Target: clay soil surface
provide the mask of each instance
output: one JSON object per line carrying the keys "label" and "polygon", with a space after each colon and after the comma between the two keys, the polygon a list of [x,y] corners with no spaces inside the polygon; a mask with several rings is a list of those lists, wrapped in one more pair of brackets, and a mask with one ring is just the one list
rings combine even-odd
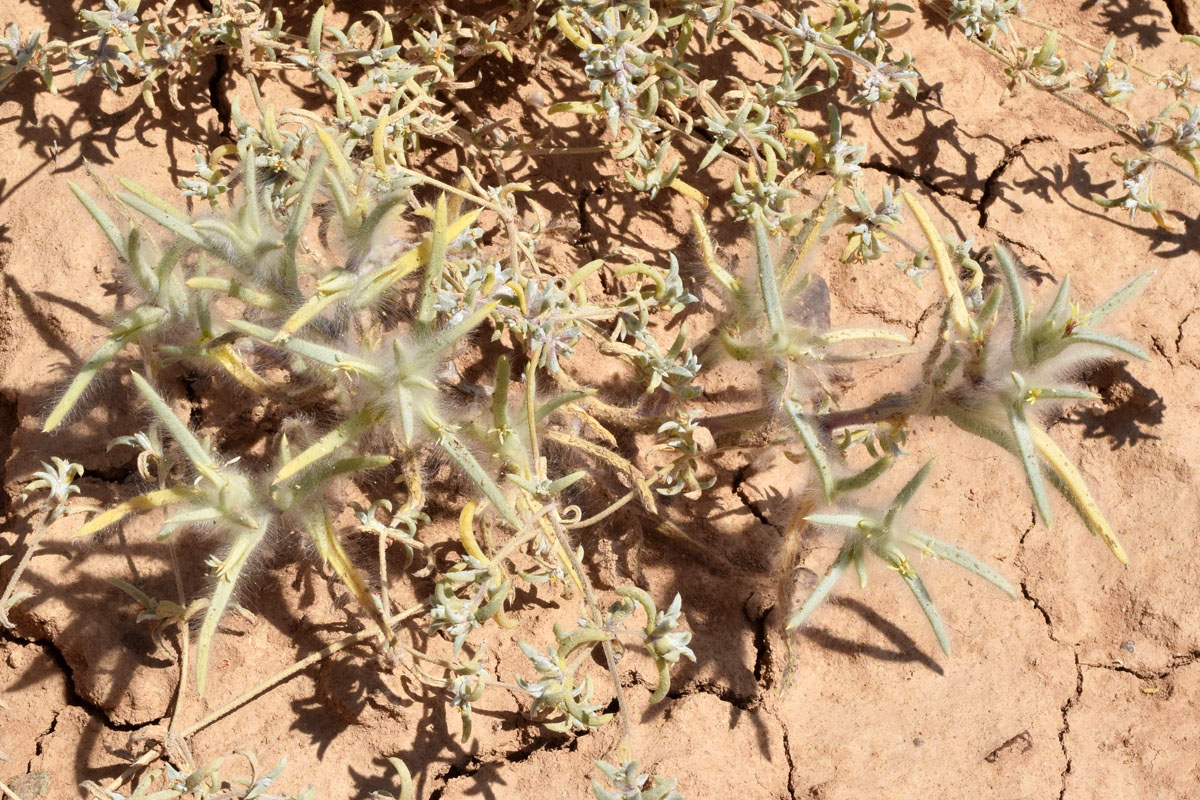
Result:
{"label": "clay soil surface", "polygon": [[[1083,471],[1132,557],[1123,568],[1060,502],[1054,531],[1032,521],[1032,503],[1017,464],[1005,453],[932,424],[916,430],[908,445],[915,461],[939,456],[938,478],[916,509],[930,530],[994,563],[1023,591],[1016,601],[945,563],[921,564],[953,638],[954,656],[941,655],[917,606],[882,573],[862,592],[847,580],[794,643],[798,664],[789,690],[781,692],[785,651],[773,563],[805,475],[783,458],[724,456],[716,462],[718,481],[702,502],[670,506],[669,517],[704,547],[689,547],[626,519],[587,543],[599,586],[635,579],[660,599],[681,592],[698,662],[683,666],[666,702],[644,706],[654,672],[643,664],[629,673],[644,770],[677,777],[689,800],[783,798],[1200,798],[1200,577],[1195,560],[1200,526],[1200,195],[1165,178],[1158,188],[1174,230],[1096,207],[1088,197],[1115,186],[1114,136],[1066,107],[1032,91],[1005,98],[1006,77],[983,53],[919,15],[902,46],[914,53],[926,85],[917,99],[845,120],[851,136],[869,145],[868,183],[920,193],[944,230],[983,243],[1006,241],[1039,281],[1034,293],[1043,301],[1068,274],[1087,305],[1152,266],[1158,275],[1115,329],[1153,354],[1149,363],[1109,363],[1085,376],[1104,400],[1054,419],[1050,430]],[[139,481],[126,450],[105,451],[106,442],[145,424],[118,369],[62,434],[40,434],[40,422],[57,392],[101,340],[105,315],[129,303],[112,279],[115,255],[68,190],[68,180],[86,184],[85,164],[109,181],[125,175],[173,199],[176,181],[191,169],[193,149],[225,142],[226,102],[247,89],[240,76],[216,63],[183,92],[188,110],[148,110],[135,94],[100,93],[97,80],[54,97],[25,76],[0,96],[0,497],[0,553],[20,553],[33,521],[17,496],[40,461],[59,454],[84,464],[83,497],[104,502],[135,495]],[[133,738],[168,723],[179,671],[174,637],[157,646],[132,602],[104,579],[122,577],[161,597],[174,597],[174,578],[151,518],[81,544],[71,540],[74,519],[54,528],[30,565],[13,632],[0,631],[0,779],[21,787],[22,799],[75,797],[79,781],[115,778]],[[311,667],[200,732],[188,743],[198,762],[246,748],[268,767],[288,758],[280,789],[314,784],[322,798],[359,797],[391,786],[386,756],[401,755],[414,771],[418,798],[587,798],[592,759],[610,756],[618,732],[554,735],[523,718],[518,696],[498,691],[476,712],[475,737],[461,744],[457,716],[440,698],[425,696],[364,650],[350,650]],[[175,711],[189,724],[273,673],[352,630],[312,555],[281,547],[240,601],[255,617],[231,616],[218,639],[209,693]],[[534,186],[528,197],[562,225],[551,259],[568,269],[621,244],[662,265],[669,250],[695,271],[686,200],[678,195],[636,196],[586,158],[515,164],[511,177]],[[1114,35],[1140,48],[1140,62],[1159,68],[1198,56],[1178,36],[1200,20],[1195,2],[1050,0],[1035,5],[1037,16],[1093,43]],[[873,323],[929,339],[936,325],[936,280],[919,289],[886,262],[866,268],[838,263],[833,241],[815,269],[829,284],[833,324]],[[476,113],[552,137],[537,100],[556,85],[552,69],[517,66],[468,99]],[[258,423],[243,404],[228,408],[201,375],[192,376],[193,424],[231,439]],[[74,29],[72,3],[0,0],[0,19],[66,39]],[[512,612],[524,631],[542,631],[572,608],[530,597]],[[804,543],[800,592],[811,586],[836,554],[836,542],[818,537]],[[734,264],[748,253],[743,227],[714,209],[713,234]],[[182,540],[186,589],[202,593],[204,541]],[[507,680],[527,669],[514,645],[489,650],[491,674]],[[861,370],[850,394],[868,396],[889,384],[888,367]],[[724,411],[720,373],[707,383],[712,413]],[[422,596],[397,568],[393,597]],[[303,105],[310,97],[299,87],[273,101]],[[438,168],[455,169],[453,154],[441,154]]]}

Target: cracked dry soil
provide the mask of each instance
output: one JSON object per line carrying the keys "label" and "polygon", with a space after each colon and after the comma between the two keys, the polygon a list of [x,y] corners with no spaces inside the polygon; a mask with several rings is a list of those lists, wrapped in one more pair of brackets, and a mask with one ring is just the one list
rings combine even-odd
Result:
{"label": "cracked dry soil", "polygon": [[[653,669],[635,662],[628,671],[643,768],[676,777],[689,798],[1162,798],[1200,798],[1200,577],[1189,559],[1200,527],[1199,434],[1192,422],[1200,406],[1200,227],[1195,214],[1173,213],[1174,232],[1103,212],[1087,198],[1112,186],[1112,135],[1054,101],[1031,92],[1005,99],[1001,70],[969,45],[919,21],[904,37],[925,77],[921,94],[873,117],[847,114],[846,129],[869,147],[868,183],[913,189],[927,199],[947,233],[1010,244],[1047,295],[1066,275],[1093,301],[1154,263],[1159,275],[1121,323],[1123,334],[1157,354],[1149,364],[1114,364],[1086,377],[1105,400],[1056,419],[1052,431],[1081,467],[1132,555],[1124,569],[1062,508],[1054,532],[1033,524],[1023,480],[1012,459],[931,424],[913,433],[913,460],[939,456],[937,484],[917,501],[928,528],[996,563],[1023,591],[1015,602],[942,563],[921,565],[953,636],[954,656],[938,653],[917,607],[879,574],[865,592],[845,585],[794,643],[797,667],[786,692],[774,564],[782,530],[801,499],[803,470],[776,456],[718,458],[718,483],[702,502],[668,507],[668,519],[687,539],[630,517],[616,527],[636,534],[592,542],[597,583],[635,580],[661,598],[680,591],[699,662],[682,669],[666,702],[644,707]],[[5,447],[0,552],[22,545],[31,523],[15,499],[22,481],[50,454],[69,455],[86,466],[85,497],[104,502],[137,489],[132,464],[104,444],[141,426],[113,374],[89,410],[58,437],[38,434],[39,418],[62,381],[96,345],[104,315],[128,302],[111,282],[112,253],[79,212],[65,181],[82,181],[85,162],[109,181],[122,174],[169,196],[197,146],[226,141],[229,103],[248,89],[235,67],[219,59],[184,93],[195,104],[182,113],[99,92],[91,84],[56,97],[18,81],[0,100],[0,441]],[[79,780],[115,777],[130,736],[177,716],[187,725],[340,635],[347,625],[315,565],[283,545],[241,601],[256,618],[231,617],[217,645],[211,695],[171,707],[178,672],[174,649],[160,650],[109,577],[124,577],[158,596],[171,596],[175,584],[149,518],[80,546],[70,541],[71,522],[55,527],[32,563],[16,631],[0,635],[0,779],[32,774],[26,785],[51,798],[75,796]],[[585,797],[590,763],[615,747],[615,729],[573,737],[542,732],[522,718],[519,698],[496,692],[477,713],[475,738],[460,744],[457,719],[361,651],[347,651],[308,669],[192,737],[197,761],[249,748],[268,766],[287,756],[282,789],[315,783],[322,798],[356,797],[388,786],[385,756],[400,755],[413,767],[420,799]],[[534,186],[528,197],[563,226],[548,260],[563,271],[622,245],[660,262],[668,250],[694,266],[685,199],[663,193],[654,201],[622,191],[617,177],[585,158],[563,157],[551,163],[523,162],[508,176]],[[827,284],[834,324],[885,323],[928,339],[936,324],[936,291],[915,289],[885,263],[866,269],[841,265],[833,241],[814,267]],[[1117,6],[1054,0],[1036,6],[1042,18],[1090,42],[1132,29],[1143,46],[1140,60],[1162,66],[1183,56],[1176,37],[1199,17],[1194,0],[1146,0]],[[478,114],[553,138],[556,123],[522,98],[547,86],[546,68],[515,66],[510,95],[469,97]],[[211,403],[212,376],[193,375],[179,391],[194,425],[232,440],[263,420]],[[68,4],[0,2],[0,17],[65,37],[74,17]],[[809,587],[835,554],[835,542],[814,535],[799,543],[797,591]],[[895,386],[899,370],[889,365],[837,377],[852,402]],[[539,602],[516,608],[520,637],[532,638],[571,608]],[[740,227],[717,208],[712,233],[736,264],[749,253]],[[180,544],[187,590],[203,591],[202,540]],[[491,673],[508,680],[524,666],[515,646],[498,644],[489,653]],[[708,386],[714,414],[740,410],[720,399],[739,376],[716,371]],[[1198,199],[1167,180],[1158,191],[1171,209],[1196,209]],[[275,105],[304,104],[304,90],[273,87]],[[393,598],[417,599],[397,564]],[[459,166],[451,152],[424,166],[449,173]],[[691,181],[716,197],[725,175]]]}

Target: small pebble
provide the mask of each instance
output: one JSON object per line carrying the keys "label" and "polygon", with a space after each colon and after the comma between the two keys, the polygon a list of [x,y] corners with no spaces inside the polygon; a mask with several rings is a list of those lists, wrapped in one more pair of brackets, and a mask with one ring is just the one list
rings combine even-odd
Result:
{"label": "small pebble", "polygon": [[51,775],[46,772],[33,772],[10,778],[6,783],[11,791],[21,800],[41,800],[48,796],[51,785]]}
{"label": "small pebble", "polygon": [[918,737],[913,739],[913,746],[920,747],[924,745],[924,741],[923,738]]}
{"label": "small pebble", "polygon": [[1121,648],[1126,651],[1132,653],[1135,651],[1134,645],[1132,641],[1126,641],[1121,644]]}

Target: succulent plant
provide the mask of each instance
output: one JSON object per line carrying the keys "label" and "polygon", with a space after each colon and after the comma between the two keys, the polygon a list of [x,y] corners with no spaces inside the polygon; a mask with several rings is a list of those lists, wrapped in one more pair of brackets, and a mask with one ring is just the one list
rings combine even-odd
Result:
{"label": "succulent plant", "polygon": [[[149,428],[116,438],[109,447],[132,447],[146,491],[97,512],[76,533],[88,537],[139,512],[161,512],[160,534],[176,563],[175,533],[202,527],[220,544],[209,558],[209,595],[163,601],[116,577],[160,647],[171,625],[185,642],[198,619],[195,686],[205,692],[213,643],[252,566],[274,540],[296,534],[307,542],[371,625],[299,661],[293,671],[361,642],[377,642],[407,674],[457,711],[464,741],[472,735],[473,707],[496,687],[528,696],[530,717],[556,731],[587,731],[617,719],[624,729],[619,767],[598,761],[597,799],[678,800],[674,779],[638,774],[620,656],[628,645],[646,654],[658,675],[649,699],[663,701],[680,660],[695,660],[685,598],[675,595],[663,611],[644,586],[593,586],[582,530],[616,539],[622,509],[666,530],[662,509],[697,498],[720,482],[719,453],[780,454],[799,465],[779,560],[785,637],[808,620],[851,564],[865,584],[871,554],[901,576],[948,653],[950,640],[910,553],[946,558],[1014,595],[1006,579],[965,552],[924,532],[909,505],[934,463],[923,464],[888,504],[873,499],[875,482],[906,462],[908,435],[917,419],[948,419],[964,448],[980,437],[1013,454],[1043,524],[1051,525],[1054,488],[1122,562],[1128,558],[1081,474],[1044,426],[1046,410],[1096,397],[1078,382],[1082,366],[1106,357],[1147,357],[1103,324],[1150,279],[1140,275],[1086,314],[1072,302],[1069,277],[1044,309],[1032,306],[1013,255],[942,235],[914,194],[872,184],[866,146],[852,134],[847,107],[869,114],[922,86],[917,62],[899,46],[914,9],[886,0],[803,9],[719,0],[518,0],[480,16],[451,4],[427,3],[344,22],[323,4],[299,31],[267,3],[104,0],[80,11],[81,37],[64,42],[9,26],[0,43],[0,89],[27,79],[67,92],[61,72],[114,91],[134,87],[149,108],[162,96],[186,109],[191,78],[217,57],[237,66],[249,83],[254,105],[230,104],[227,143],[194,153],[195,171],[179,181],[184,208],[125,178],[95,196],[70,185],[119,258],[118,277],[134,300],[62,391],[43,428],[60,430],[96,390],[101,371],[129,373],[136,400],[154,415]],[[1005,70],[1012,92],[1031,87],[1083,114],[1119,139],[1120,194],[1092,200],[1172,227],[1154,182],[1165,170],[1200,186],[1197,84],[1187,63],[1157,73],[1120,55],[1115,41],[1095,48],[1035,19],[1014,0],[957,0],[923,6]],[[689,272],[674,253],[640,258],[622,247],[574,264],[546,257],[556,222],[528,210],[529,184],[511,180],[508,158],[599,157],[631,197],[689,206],[702,269]],[[893,330],[833,326],[815,256],[836,235],[842,263],[864,275],[889,258],[916,281],[935,274],[945,299],[938,338],[926,349]],[[571,143],[538,140],[472,109],[478,62],[519,58],[530,43],[555,56],[561,94],[529,103],[571,126]],[[156,739],[127,775],[149,765],[129,797],[265,797],[280,769],[231,781],[173,748],[213,719]],[[536,675],[506,684],[484,665],[485,642],[514,628],[521,589],[578,602],[577,624],[519,644]],[[214,374],[213,386],[270,410],[266,457],[171,402],[180,371]],[[0,599],[0,624],[25,596],[15,589],[48,527],[77,509],[79,465],[57,457],[28,483],[22,501],[43,490],[38,521]],[[916,355],[923,359],[922,379],[857,408],[844,408],[833,370]],[[793,606],[788,582],[800,539],[815,525],[845,534],[835,562],[805,601]],[[757,406],[722,420],[704,393],[721,360],[745,363],[758,377],[746,393]],[[709,231],[713,204],[741,222],[754,258],[745,270],[729,265]],[[275,109],[259,86],[285,75],[311,79],[319,109]],[[395,546],[427,599],[403,611],[390,600],[387,553]],[[1128,109],[1141,77],[1171,97],[1154,117],[1137,121]],[[457,518],[457,542],[448,555],[426,536],[441,518]],[[358,562],[349,540],[364,534],[377,544],[377,575]],[[754,75],[714,73],[736,51],[760,65]],[[602,359],[629,384],[614,392],[588,359]],[[401,800],[414,796],[409,767],[393,758]],[[458,153],[462,171],[447,175],[429,151]],[[608,710],[592,697],[599,671],[617,702]],[[125,776],[106,787],[84,784],[93,797],[120,798]],[[918,249],[905,237],[914,222],[925,243]],[[708,312],[709,327],[683,318]]]}

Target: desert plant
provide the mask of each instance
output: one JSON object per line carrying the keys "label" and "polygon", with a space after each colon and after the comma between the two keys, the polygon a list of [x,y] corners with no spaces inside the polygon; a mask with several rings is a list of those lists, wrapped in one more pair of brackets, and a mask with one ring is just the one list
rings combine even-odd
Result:
{"label": "desert plant", "polygon": [[[29,595],[16,592],[21,576],[49,527],[63,516],[79,509],[72,509],[69,503],[71,496],[81,491],[73,482],[85,472],[82,466],[58,457],[52,457],[53,464],[42,463],[43,470],[35,473],[22,492],[20,500],[25,501],[32,495],[43,490],[47,493],[36,510],[42,511],[42,515],[36,527],[27,538],[24,553],[10,575],[0,598],[0,626],[7,628],[14,627],[8,616],[10,609]],[[10,559],[11,555],[4,555],[0,560],[0,564]]]}
{"label": "desert plant", "polygon": [[[141,775],[131,794],[126,795],[102,787],[93,781],[85,781],[80,785],[89,798],[96,800],[213,800],[219,798],[235,798],[239,800],[312,800],[317,796],[312,786],[301,792],[285,796],[268,793],[268,789],[276,782],[285,767],[285,762],[281,762],[268,772],[262,773],[258,761],[252,752],[238,749],[233,753],[246,761],[250,770],[249,777],[222,778],[221,771],[228,757],[222,757],[198,766],[185,742],[172,738],[163,770],[150,770]],[[148,731],[133,735],[131,745],[143,746],[157,734],[163,734],[164,743],[171,734],[161,731]]]}
{"label": "desert plant", "polygon": [[620,800],[627,798],[634,800],[681,800],[684,796],[674,791],[676,780],[654,776],[650,786],[646,788],[646,783],[651,780],[651,776],[637,773],[638,762],[626,762],[618,767],[599,760],[596,767],[601,771],[616,790],[616,792],[606,789],[598,781],[593,781],[593,791],[597,800]]}
{"label": "desert plant", "polygon": [[[625,602],[606,612],[598,605],[567,531],[584,522],[579,508],[560,499],[588,472],[552,475],[542,449],[550,445],[619,472],[647,508],[654,509],[653,482],[613,449],[614,437],[591,412],[592,389],[538,390],[538,373],[571,385],[565,367],[581,337],[602,337],[597,322],[619,323],[620,334],[606,352],[649,374],[646,395],[670,397],[661,415],[638,424],[688,433],[670,407],[695,395],[686,389],[689,371],[673,372],[680,347],[660,351],[648,328],[652,315],[696,301],[680,285],[677,267],[664,271],[639,263],[615,271],[616,279],[649,283],[598,303],[587,299],[582,279],[604,265],[595,261],[567,282],[538,275],[536,261],[515,260],[516,271],[480,251],[471,227],[480,212],[460,212],[464,200],[495,209],[509,191],[478,197],[462,190],[429,206],[416,205],[414,190],[422,181],[362,183],[332,133],[318,129],[321,148],[292,202],[279,210],[259,180],[255,147],[243,143],[240,191],[224,195],[234,205],[226,217],[192,218],[130,182],[117,200],[165,231],[171,243],[161,246],[137,223],[122,232],[106,211],[77,187],[76,193],[121,255],[128,282],[145,300],[114,324],[114,332],[69,387],[46,421],[47,430],[63,424],[98,373],[136,340],[143,369],[130,378],[156,420],[152,429],[113,443],[137,447],[143,477],[156,476],[158,487],[95,515],[76,534],[89,537],[134,513],[166,508],[162,538],[190,525],[208,527],[226,544],[210,561],[215,588],[203,604],[154,600],[129,583],[118,584],[142,606],[144,619],[180,624],[202,614],[195,660],[196,689],[204,692],[213,637],[246,568],[265,544],[289,529],[303,533],[375,624],[386,644],[428,665],[409,667],[420,681],[444,691],[462,716],[464,738],[471,734],[471,706],[494,681],[464,650],[469,636],[486,623],[510,624],[504,614],[515,581],[558,584],[583,594],[590,618],[579,631],[558,633],[557,653],[540,682],[520,684],[534,699],[532,713],[557,710],[566,726],[595,726],[609,719],[581,700],[590,678],[572,683],[580,649],[609,648],[617,637],[642,641],[661,674],[654,700],[666,696],[670,666],[690,653],[687,634],[677,632],[679,601],[660,614],[647,593],[629,586]],[[463,560],[440,573],[430,601],[428,631],[444,631],[454,640],[451,660],[421,652],[397,639],[393,611],[349,558],[333,519],[354,473],[395,468],[408,491],[401,504],[382,497],[358,508],[363,528],[379,535],[382,549],[393,543],[422,549],[427,442],[458,467],[480,494],[461,509]],[[274,460],[254,468],[232,454],[222,454],[181,420],[154,385],[175,364],[205,365],[288,414]],[[498,359],[490,403],[464,410],[445,371],[463,340],[482,324],[511,340],[512,358],[525,363],[524,386],[512,399],[509,359]],[[333,206],[341,236],[340,266],[308,255],[300,240],[316,226],[314,197]],[[433,230],[411,247],[381,232],[404,203],[429,219]],[[323,433],[310,429],[301,412],[314,397],[340,410],[341,421]],[[405,278],[417,278],[411,327],[397,329],[389,320]],[[662,471],[661,479],[694,485],[692,453]],[[290,380],[268,380],[258,362],[280,363],[276,352],[289,357]],[[618,625],[638,607],[648,616],[641,632]],[[478,544],[476,530],[486,509],[487,545]],[[599,404],[599,410],[632,420],[630,410]],[[511,539],[499,544],[497,525],[509,529]],[[585,431],[555,421],[584,420]]]}
{"label": "desert plant", "polygon": [[[808,620],[851,564],[865,584],[870,553],[902,577],[947,653],[951,646],[930,594],[905,550],[947,559],[1015,595],[1010,582],[963,550],[925,533],[907,507],[934,464],[924,463],[889,502],[874,498],[876,482],[896,468],[908,475],[903,445],[914,420],[939,417],[1012,453],[1047,527],[1052,486],[1122,562],[1127,556],[1080,473],[1039,422],[1045,409],[1096,397],[1078,384],[1081,364],[1112,356],[1147,357],[1101,325],[1150,280],[1141,275],[1088,314],[1073,305],[1067,278],[1044,311],[1030,306],[1021,267],[1002,245],[987,250],[943,236],[913,193],[872,185],[864,175],[867,151],[842,124],[847,105],[871,111],[921,87],[916,62],[899,47],[910,7],[885,0],[831,2],[821,9],[715,0],[515,1],[480,18],[440,2],[340,25],[323,4],[300,32],[249,1],[178,10],[174,4],[108,0],[81,14],[85,35],[71,42],[23,38],[14,25],[0,46],[0,88],[34,72],[55,92],[60,71],[100,76],[111,90],[135,83],[150,106],[161,83],[172,103],[215,57],[234,61],[250,85],[254,108],[230,105],[228,143],[195,154],[196,172],[180,181],[181,203],[120,177],[121,191],[70,187],[117,253],[121,279],[136,300],[65,388],[43,423],[47,432],[67,425],[104,370],[126,374],[154,422],[112,444],[137,448],[138,474],[154,488],[97,513],[76,532],[90,537],[138,512],[157,512],[174,562],[177,532],[202,527],[215,536],[208,596],[163,601],[116,577],[160,642],[166,625],[183,631],[175,717],[187,690],[206,691],[212,645],[250,566],[280,537],[302,536],[372,625],[311,655],[190,727],[168,729],[113,785],[85,787],[94,797],[117,798],[124,781],[161,757],[167,769],[145,772],[131,797],[261,797],[279,771],[237,782],[220,780],[215,763],[199,767],[175,745],[304,666],[369,640],[456,711],[463,740],[472,736],[473,706],[497,686],[529,697],[529,716],[554,731],[585,731],[618,719],[623,728],[620,767],[600,762],[595,797],[679,798],[673,779],[638,774],[621,657],[631,647],[646,654],[657,676],[649,700],[663,701],[679,660],[694,658],[679,595],[663,611],[644,587],[592,585],[581,531],[618,539],[615,512],[626,507],[665,531],[659,508],[678,496],[696,498],[720,480],[708,453],[775,448],[802,465],[778,562],[784,636]],[[955,1],[926,6],[1006,68],[1014,92],[1028,86],[1057,98],[1120,136],[1124,195],[1094,200],[1170,224],[1150,189],[1162,169],[1198,184],[1196,83],[1187,64],[1155,72],[1029,18],[1016,2]],[[673,192],[689,204],[701,269],[691,276],[673,254],[648,264],[619,250],[564,267],[544,259],[551,221],[527,215],[522,198],[533,187],[510,179],[505,160],[585,153],[603,159],[629,190],[656,201]],[[889,329],[834,327],[812,306],[822,280],[814,261],[832,239],[843,263],[870,267],[904,249],[906,275],[935,274],[944,296],[939,334],[926,348]],[[565,94],[545,99],[546,114],[576,122],[571,146],[524,140],[462,99],[481,59],[512,60],[527,41],[558,54]],[[204,370],[276,419],[265,457],[235,439],[216,445],[203,420],[182,418],[171,391],[181,370]],[[529,676],[502,683],[487,672],[482,642],[512,628],[518,587],[578,602],[577,622],[521,643]],[[921,380],[859,408],[843,409],[829,367],[915,356],[924,360]],[[21,597],[14,588],[47,526],[64,515],[80,467],[58,458],[27,487],[51,491],[0,602],[0,623]],[[758,407],[727,420],[709,412],[704,377],[726,358],[756,367]],[[807,599],[791,603],[794,554],[812,526],[846,532],[838,557]],[[738,221],[754,255],[748,270],[730,266],[709,233],[708,200],[696,176],[703,176]],[[308,75],[327,105],[318,111],[273,108],[258,87],[280,74]],[[387,552],[402,547],[410,576],[428,589],[423,604],[399,610],[388,595]],[[1173,97],[1154,118],[1136,123],[1124,109],[1139,74]],[[758,77],[717,75],[705,56],[737,49],[762,66]],[[612,392],[580,365],[583,351],[620,371],[628,391]],[[455,519],[456,551],[440,557],[427,539],[436,517]],[[362,533],[378,541],[378,575],[357,564],[347,540]],[[448,174],[422,152],[431,141],[463,154],[462,171]],[[718,322],[699,333],[679,318],[704,305]],[[457,492],[439,491],[433,465],[452,464]],[[611,684],[615,708],[594,697],[597,672]],[[1064,41],[1096,62],[1071,69]],[[412,797],[411,776],[397,759],[401,798]],[[1020,27],[1035,26],[1042,41],[1023,44]],[[193,666],[188,630],[200,619]]]}

